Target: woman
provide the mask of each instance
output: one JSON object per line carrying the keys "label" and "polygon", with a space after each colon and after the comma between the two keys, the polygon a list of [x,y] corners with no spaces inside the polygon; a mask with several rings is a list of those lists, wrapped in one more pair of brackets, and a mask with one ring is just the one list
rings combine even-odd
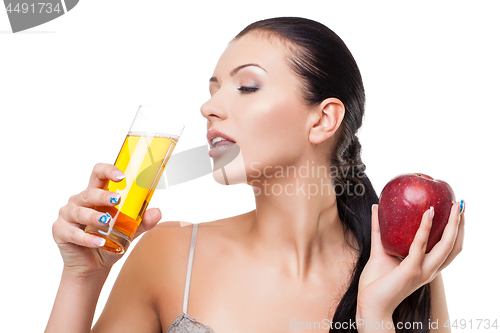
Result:
{"label": "woman", "polygon": [[[441,240],[429,254],[424,253],[434,210],[427,210],[408,256],[403,260],[387,255],[381,246],[377,216],[377,195],[365,174],[356,133],[362,122],[365,99],[361,76],[352,55],[337,35],[320,23],[300,18],[275,18],[254,23],[237,35],[222,55],[210,80],[211,99],[202,106],[201,113],[207,120],[208,138],[214,146],[210,151],[215,163],[221,163],[225,142],[217,143],[219,136],[236,143],[240,150],[239,158],[225,166],[223,177],[214,176],[220,182],[227,183],[228,179],[243,179],[255,189],[256,209],[246,214],[198,225],[184,226],[178,222],[166,222],[154,227],[162,217],[158,209],[148,209],[136,236],[150,229],[138,243],[125,263],[93,332],[282,332],[303,329],[310,331],[400,331],[409,324],[423,332],[429,331],[429,321],[442,323],[436,331],[446,331],[447,308],[440,271],[450,263],[460,251],[463,241],[463,213],[459,203],[454,203],[447,228]],[[100,238],[82,232],[84,225],[97,224],[101,214],[90,208],[109,204],[112,193],[101,190],[107,180],[120,181],[122,173],[112,165],[99,164],[94,167],[87,190],[70,198],[53,227],[53,233],[64,260],[63,276],[46,332],[89,332],[99,293],[112,265],[121,257],[99,249]]]}

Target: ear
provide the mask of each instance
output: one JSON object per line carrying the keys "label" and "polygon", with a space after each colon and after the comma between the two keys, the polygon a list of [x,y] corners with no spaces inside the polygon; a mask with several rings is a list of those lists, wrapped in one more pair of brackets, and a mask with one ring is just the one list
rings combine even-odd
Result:
{"label": "ear", "polygon": [[313,125],[310,130],[309,139],[311,143],[318,144],[330,138],[338,129],[343,119],[345,112],[344,104],[338,98],[330,98],[326,99],[312,110],[311,114]]}

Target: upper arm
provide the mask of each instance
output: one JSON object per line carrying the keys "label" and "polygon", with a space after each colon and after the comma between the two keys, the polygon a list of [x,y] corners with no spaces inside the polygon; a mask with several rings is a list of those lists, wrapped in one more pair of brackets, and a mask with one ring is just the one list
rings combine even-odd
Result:
{"label": "upper arm", "polygon": [[[443,280],[440,272],[430,284],[431,304],[431,323],[435,323],[431,327],[430,332],[451,332],[450,327],[444,327],[445,323],[449,320],[449,317],[446,300]],[[438,328],[431,328],[436,327]]]}
{"label": "upper arm", "polygon": [[[183,269],[182,264],[183,258],[188,256],[188,245],[184,244],[190,228],[181,228],[178,222],[164,222],[144,234],[133,249],[123,266],[116,280],[101,316],[91,332],[95,333],[132,332],[136,333],[145,332],[160,332],[167,329],[162,327],[158,299],[161,298],[163,302],[178,301],[182,274]],[[172,317],[179,313],[171,313]]]}

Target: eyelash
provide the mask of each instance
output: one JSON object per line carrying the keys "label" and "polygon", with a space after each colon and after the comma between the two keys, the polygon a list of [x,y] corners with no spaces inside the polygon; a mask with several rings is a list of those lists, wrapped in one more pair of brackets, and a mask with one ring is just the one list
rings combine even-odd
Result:
{"label": "eyelash", "polygon": [[256,87],[250,87],[242,86],[237,89],[243,94],[249,94],[254,92],[258,90],[260,88]]}

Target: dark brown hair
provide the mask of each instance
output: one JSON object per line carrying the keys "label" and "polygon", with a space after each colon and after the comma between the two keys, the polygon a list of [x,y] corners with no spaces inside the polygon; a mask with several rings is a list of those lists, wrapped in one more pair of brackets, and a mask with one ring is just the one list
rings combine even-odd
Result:
{"label": "dark brown hair", "polygon": [[[353,56],[339,36],[322,24],[308,19],[293,17],[281,17],[258,21],[248,26],[236,36],[235,40],[249,33],[262,33],[284,43],[291,68],[303,84],[303,98],[308,105],[316,105],[328,98],[334,97],[342,101],[345,107],[345,114],[337,134],[330,158],[331,166],[344,172],[338,173],[339,177],[332,177],[332,183],[336,190],[338,211],[347,235],[349,231],[354,236],[354,240],[346,239],[350,245],[354,247],[359,254],[348,289],[338,304],[332,321],[335,327],[331,328],[329,332],[356,332],[358,331],[342,323],[355,322],[358,287],[360,275],[369,258],[371,243],[371,205],[378,203],[378,197],[370,181],[364,172],[366,168],[361,159],[361,146],[356,133],[361,126],[365,108],[365,94],[361,75]],[[393,323],[411,323],[412,329],[402,329],[397,332],[430,332],[427,324],[430,317],[430,287],[426,285],[416,291],[402,302],[396,309],[393,315]],[[363,191],[352,191],[354,185],[362,186]],[[340,185],[341,191],[337,191]]]}

